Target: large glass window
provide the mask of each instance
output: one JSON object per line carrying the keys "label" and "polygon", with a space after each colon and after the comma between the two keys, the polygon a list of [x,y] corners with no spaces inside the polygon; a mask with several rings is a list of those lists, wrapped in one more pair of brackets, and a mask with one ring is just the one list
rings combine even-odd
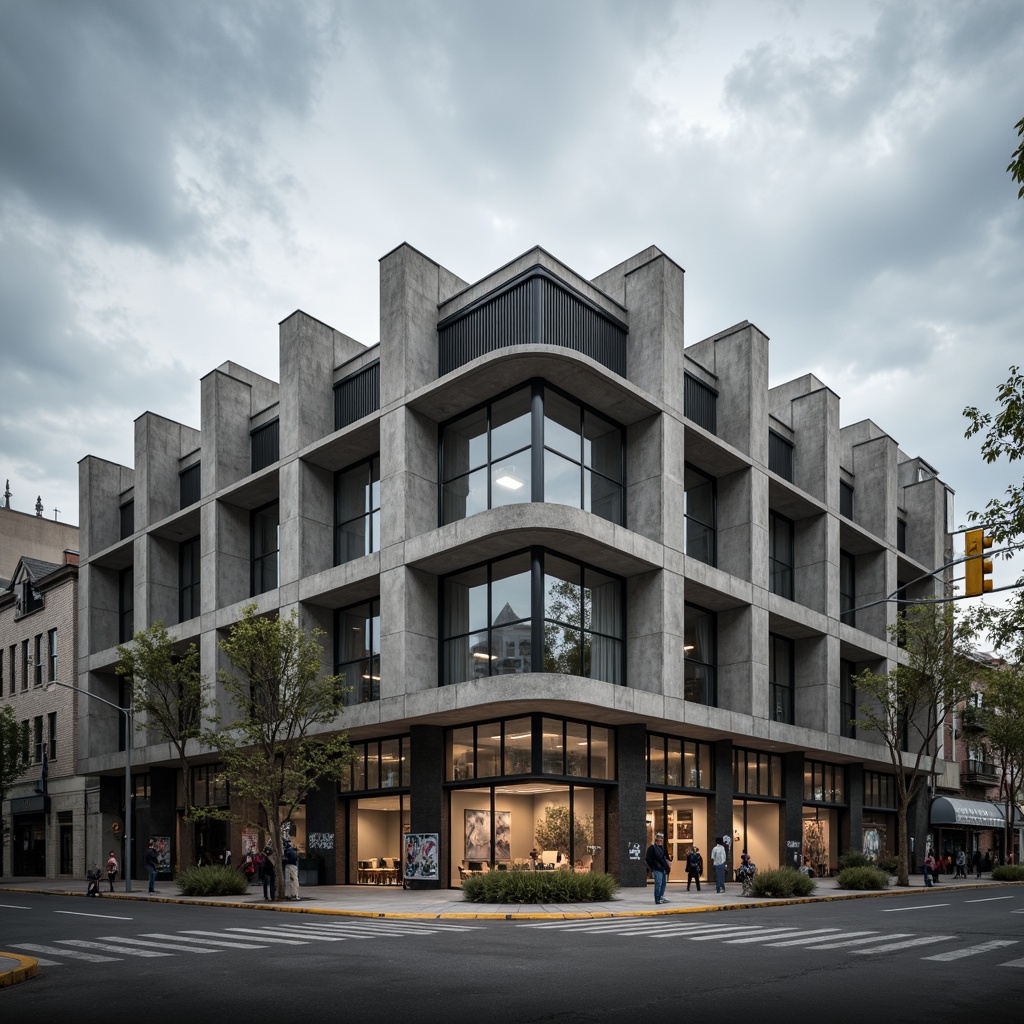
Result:
{"label": "large glass window", "polygon": [[839,579],[840,616],[842,622],[851,626],[855,626],[856,620],[855,608],[856,604],[855,572],[855,559],[853,555],[844,551],[840,551]]}
{"label": "large glass window", "polygon": [[806,761],[804,767],[804,802],[845,804],[845,768],[816,761]]}
{"label": "large glass window", "polygon": [[713,763],[710,744],[687,740],[676,737],[650,733],[648,737],[647,764],[648,768],[647,781],[650,785],[699,789],[713,789]]}
{"label": "large glass window", "polygon": [[335,564],[341,564],[380,549],[380,457],[375,455],[369,459],[336,474],[335,479]]}
{"label": "large glass window", "polygon": [[279,529],[279,504],[274,502],[252,512],[251,521],[251,595],[255,596],[278,587]]}
{"label": "large glass window", "polygon": [[442,684],[496,675],[546,671],[578,675],[619,683],[623,680],[623,630],[622,581],[597,570],[535,548],[501,560],[473,568],[446,578],[443,583],[443,625]]}
{"label": "large glass window", "polygon": [[716,619],[713,613],[687,603],[685,607],[684,642],[684,699],[715,707],[717,700],[716,683],[717,644],[716,639]]}
{"label": "large glass window", "polygon": [[872,771],[864,771],[864,806],[887,809],[896,808],[896,789],[894,776],[890,774]]}
{"label": "large glass window", "polygon": [[782,757],[754,750],[737,749],[733,751],[734,792],[745,795],[781,798],[783,794],[782,789]]}
{"label": "large glass window", "polygon": [[411,781],[411,750],[409,736],[352,743],[354,758],[339,780],[339,789],[345,792],[372,789],[386,789],[408,787]]}
{"label": "large glass window", "polygon": [[685,554],[709,565],[716,566],[716,481],[688,464],[684,471]]}
{"label": "large glass window", "polygon": [[769,511],[769,591],[787,599],[793,600],[794,529],[791,521],[773,511]]}
{"label": "large glass window", "polygon": [[585,509],[613,522],[622,523],[624,515],[623,481],[623,428],[556,389],[536,381],[447,423],[442,430],[441,459],[442,523],[451,523],[486,509],[514,503],[549,502]]}
{"label": "large glass window", "polygon": [[769,715],[773,720],[792,724],[794,720],[793,696],[794,692],[794,648],[793,641],[773,634],[769,638]]}
{"label": "large glass window", "polygon": [[179,621],[183,622],[200,615],[200,538],[197,536],[181,543],[179,547]]}
{"label": "large glass window", "polygon": [[350,689],[345,698],[345,704],[351,705],[378,700],[380,695],[380,605],[377,599],[337,611],[335,618],[335,674],[342,677],[342,684]]}

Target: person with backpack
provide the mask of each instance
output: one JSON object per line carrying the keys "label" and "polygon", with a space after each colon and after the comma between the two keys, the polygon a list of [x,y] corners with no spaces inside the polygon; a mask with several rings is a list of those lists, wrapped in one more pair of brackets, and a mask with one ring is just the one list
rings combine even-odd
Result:
{"label": "person with backpack", "polygon": [[114,893],[114,884],[118,868],[118,863],[115,856],[114,851],[110,851],[109,857],[106,866],[106,873],[109,885],[109,891]]}
{"label": "person with backpack", "polygon": [[686,863],[687,879],[687,891],[690,891],[691,886],[691,882],[695,881],[697,892],[701,891],[701,879],[704,867],[703,860],[698,847],[694,846],[691,849],[687,857]]}

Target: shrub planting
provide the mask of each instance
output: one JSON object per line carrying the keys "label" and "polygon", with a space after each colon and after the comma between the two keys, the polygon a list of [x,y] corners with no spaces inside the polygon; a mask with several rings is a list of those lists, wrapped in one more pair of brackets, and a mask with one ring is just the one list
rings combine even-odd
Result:
{"label": "shrub planting", "polygon": [[838,865],[841,871],[848,868],[861,867],[866,867],[871,865],[871,861],[862,852],[851,850],[839,857],[838,861]]}
{"label": "shrub planting", "polygon": [[618,886],[611,875],[600,873],[577,873],[561,870],[549,871],[513,870],[509,871],[493,871],[472,876],[462,881],[462,888],[467,901],[482,903],[505,903],[538,904],[584,902],[604,902],[613,898]]}
{"label": "shrub planting", "polygon": [[897,876],[899,869],[898,857],[894,856],[888,856],[884,857],[880,857],[875,865],[891,876]]}
{"label": "shrub planting", "polygon": [[211,896],[244,895],[248,889],[248,883],[242,872],[231,866],[208,865],[192,867],[180,872],[175,879],[180,892],[187,896]]}
{"label": "shrub planting", "polygon": [[764,898],[784,898],[796,896],[800,897],[812,895],[816,887],[816,883],[813,879],[794,869],[787,867],[759,871],[749,883],[745,891],[752,895]]}
{"label": "shrub planting", "polygon": [[992,872],[992,876],[993,880],[1004,881],[1024,881],[1024,866],[1020,865],[1006,865],[995,867]]}
{"label": "shrub planting", "polygon": [[877,866],[869,865],[867,866],[848,867],[841,871],[837,877],[838,888],[857,890],[880,890],[888,887],[888,873]]}

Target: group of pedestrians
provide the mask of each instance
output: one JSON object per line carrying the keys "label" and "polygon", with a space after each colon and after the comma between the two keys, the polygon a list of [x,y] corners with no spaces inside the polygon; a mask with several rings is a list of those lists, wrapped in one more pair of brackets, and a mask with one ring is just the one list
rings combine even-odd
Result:
{"label": "group of pedestrians", "polygon": [[[664,847],[664,833],[658,831],[646,853],[645,860],[654,881],[654,903],[661,905],[670,902],[666,897],[667,884],[671,871],[671,861]],[[711,853],[711,862],[715,871],[716,893],[725,893],[725,874],[727,855],[723,837],[716,837],[716,841]],[[698,846],[692,846],[686,857],[687,891],[691,890],[691,884],[695,882],[697,891],[701,891],[701,880],[704,869],[704,862]],[[755,868],[747,853],[743,851],[741,868],[738,872],[739,880],[746,881],[753,877]],[[745,877],[739,877],[742,871]]]}
{"label": "group of pedestrians", "polygon": [[991,871],[993,866],[990,852],[983,857],[979,849],[975,849],[969,860],[964,849],[957,847],[955,854],[947,853],[944,857],[936,856],[934,849],[929,848],[922,867],[924,883],[927,888],[938,883],[940,873],[952,874],[954,879],[967,879],[968,862],[976,878],[981,878],[983,871]]}

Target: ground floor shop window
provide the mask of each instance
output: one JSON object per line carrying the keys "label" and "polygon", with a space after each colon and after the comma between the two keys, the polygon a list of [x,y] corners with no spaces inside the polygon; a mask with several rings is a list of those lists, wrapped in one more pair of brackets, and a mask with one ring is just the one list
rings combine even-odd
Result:
{"label": "ground floor shop window", "polygon": [[865,811],[863,818],[862,852],[870,859],[875,860],[895,855],[895,846],[897,833],[896,824],[896,815],[876,812],[869,813]]}
{"label": "ground floor shop window", "polygon": [[841,847],[841,812],[838,808],[809,807],[805,805],[803,809],[802,850],[804,858],[819,877],[826,877],[838,870],[838,858],[843,851]]}
{"label": "ground floor shop window", "polygon": [[748,800],[735,800],[733,805],[734,849],[732,854],[737,865],[744,850],[748,853],[758,870],[779,867],[780,853],[780,832],[782,804],[775,802]]}
{"label": "ground floor shop window", "polygon": [[450,794],[450,884],[455,887],[472,874],[515,869],[544,870],[605,871],[605,791],[591,787],[524,782],[516,785],[452,790]]}
{"label": "ground floor shop window", "polygon": [[646,846],[653,844],[655,833],[664,833],[664,847],[669,858],[675,866],[670,876],[670,882],[686,882],[685,862],[691,848],[698,848],[705,865],[705,871],[710,863],[710,849],[714,846],[713,837],[708,837],[707,802],[706,797],[648,791],[646,798]]}
{"label": "ground floor shop window", "polygon": [[355,882],[359,884],[374,884],[401,885],[404,875],[403,850],[403,837],[410,830],[409,795],[394,795],[363,798],[350,802],[350,812],[354,818],[355,834]]}

